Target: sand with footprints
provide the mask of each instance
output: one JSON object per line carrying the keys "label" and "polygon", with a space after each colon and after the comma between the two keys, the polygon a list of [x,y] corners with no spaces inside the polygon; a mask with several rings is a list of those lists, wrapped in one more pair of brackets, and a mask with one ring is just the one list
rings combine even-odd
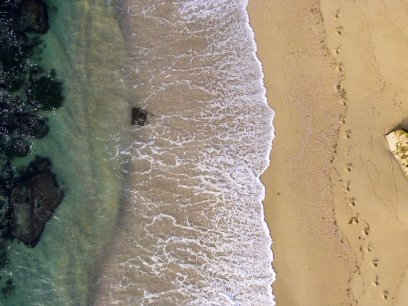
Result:
{"label": "sand with footprints", "polygon": [[268,101],[276,113],[274,123],[275,133],[270,166],[262,178],[266,186],[265,210],[273,241],[274,263],[277,279],[273,287],[278,305],[408,305],[408,274],[405,273],[408,265],[408,180],[389,149],[385,135],[397,128],[408,129],[408,2],[401,0],[390,1],[370,0],[332,0],[324,1],[302,0],[249,0],[249,12],[258,47],[258,55],[263,64]]}

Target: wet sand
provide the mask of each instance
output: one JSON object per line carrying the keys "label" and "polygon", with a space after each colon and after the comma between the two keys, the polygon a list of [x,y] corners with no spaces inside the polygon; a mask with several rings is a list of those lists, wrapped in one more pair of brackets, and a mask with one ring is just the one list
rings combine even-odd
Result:
{"label": "wet sand", "polygon": [[258,46],[258,55],[263,64],[269,104],[276,112],[274,123],[275,133],[270,166],[262,177],[266,188],[265,210],[273,241],[274,263],[277,279],[273,286],[277,305],[405,305],[408,301],[406,268],[408,264],[408,205],[408,181],[390,152],[384,135],[398,126],[407,128],[408,106],[408,32],[407,3],[403,1],[340,1],[280,0],[275,1],[249,0],[249,13]]}

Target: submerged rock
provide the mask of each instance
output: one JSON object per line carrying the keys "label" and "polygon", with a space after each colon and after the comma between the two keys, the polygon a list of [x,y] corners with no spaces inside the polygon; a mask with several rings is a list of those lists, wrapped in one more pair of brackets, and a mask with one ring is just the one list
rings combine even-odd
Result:
{"label": "submerged rock", "polygon": [[49,128],[47,124],[47,119],[39,116],[32,113],[18,113],[13,115],[13,121],[16,131],[21,135],[29,136],[33,137],[37,139],[43,138],[48,132]]}
{"label": "submerged rock", "polygon": [[10,157],[23,157],[27,155],[30,151],[30,145],[23,139],[19,137],[15,137],[17,138],[12,138],[12,139],[9,145],[9,153]]}
{"label": "submerged rock", "polygon": [[55,210],[61,202],[63,197],[63,193],[60,189],[54,174],[51,171],[51,163],[49,159],[37,156],[35,160],[31,162],[26,171],[15,183],[10,199],[12,211],[12,215],[11,234],[16,238],[24,242],[27,246],[34,247],[38,242],[47,221],[52,217]]}
{"label": "submerged rock", "polygon": [[55,109],[61,107],[64,99],[62,92],[63,87],[61,81],[55,79],[51,76],[43,76],[31,82],[26,92],[29,104],[40,107],[43,110],[50,110]]}
{"label": "submerged rock", "polygon": [[402,129],[398,129],[386,135],[387,140],[391,151],[396,159],[400,164],[405,175],[408,177],[408,132]]}
{"label": "submerged rock", "polygon": [[13,181],[14,177],[14,173],[15,171],[13,166],[10,161],[7,161],[3,166],[1,170],[0,183],[0,195],[5,197],[9,197],[11,193],[11,191],[14,185]]}
{"label": "submerged rock", "polygon": [[140,126],[144,126],[147,122],[148,124],[148,118],[149,112],[143,109],[138,107],[134,107],[133,109],[132,107],[132,113],[131,124],[133,125],[137,124]]}
{"label": "submerged rock", "polygon": [[5,285],[1,290],[4,296],[9,297],[12,293],[13,295],[15,287],[14,283],[13,278],[8,278],[6,282],[5,281]]}
{"label": "submerged rock", "polygon": [[18,26],[17,30],[25,32],[30,32],[34,33],[43,34],[47,32],[49,27],[48,22],[48,18],[47,5],[43,1],[39,0],[23,0],[20,9],[18,21]]}

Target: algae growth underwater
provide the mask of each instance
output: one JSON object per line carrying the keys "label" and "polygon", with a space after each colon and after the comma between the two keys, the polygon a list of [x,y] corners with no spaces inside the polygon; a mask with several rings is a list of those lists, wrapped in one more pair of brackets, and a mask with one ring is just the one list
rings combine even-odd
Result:
{"label": "algae growth underwater", "polygon": [[273,134],[272,113],[266,102],[261,66],[255,55],[256,49],[246,10],[247,1],[231,1],[75,0],[5,0],[0,3],[0,110],[1,210],[0,305],[187,305],[210,304],[226,305],[247,304],[269,305],[273,303],[271,284],[275,276],[272,267],[271,239],[264,218],[262,204],[265,189],[258,178],[268,164]]}

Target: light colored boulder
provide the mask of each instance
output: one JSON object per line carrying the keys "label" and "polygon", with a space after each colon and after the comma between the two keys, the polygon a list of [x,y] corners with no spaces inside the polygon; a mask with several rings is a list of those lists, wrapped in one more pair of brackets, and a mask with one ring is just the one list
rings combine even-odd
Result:
{"label": "light colored boulder", "polygon": [[391,152],[393,153],[396,159],[400,164],[402,167],[403,171],[408,178],[408,132],[401,129],[398,129],[386,135],[386,136]]}

